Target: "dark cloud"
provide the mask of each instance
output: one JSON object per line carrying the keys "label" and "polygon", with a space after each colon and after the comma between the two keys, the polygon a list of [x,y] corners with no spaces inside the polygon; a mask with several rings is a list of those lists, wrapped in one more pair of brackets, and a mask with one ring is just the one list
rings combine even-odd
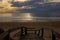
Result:
{"label": "dark cloud", "polygon": [[36,14],[38,16],[45,16],[43,17],[52,16],[60,16],[60,3],[51,3],[39,4],[37,4],[43,1],[41,0],[33,0],[26,2],[22,3],[18,2],[12,2],[13,5],[11,6],[19,7],[26,6],[30,6],[35,8],[29,9],[24,8],[26,9],[18,9],[19,12],[20,10],[20,13],[29,13]]}
{"label": "dark cloud", "polygon": [[17,7],[21,7],[22,5],[22,3],[21,3],[17,1],[18,2],[11,2],[12,6]]}

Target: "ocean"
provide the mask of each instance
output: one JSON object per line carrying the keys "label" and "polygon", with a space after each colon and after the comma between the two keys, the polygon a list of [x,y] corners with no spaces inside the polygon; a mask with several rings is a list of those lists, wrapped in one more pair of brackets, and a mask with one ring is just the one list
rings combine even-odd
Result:
{"label": "ocean", "polygon": [[[50,22],[50,21],[60,21],[60,17],[55,15],[55,16],[53,15],[53,16],[46,16],[47,14],[44,15],[44,14],[42,15],[42,13],[39,14],[39,13],[35,13],[35,14],[34,13],[0,13],[0,22]],[[41,14],[41,15],[40,14]]]}

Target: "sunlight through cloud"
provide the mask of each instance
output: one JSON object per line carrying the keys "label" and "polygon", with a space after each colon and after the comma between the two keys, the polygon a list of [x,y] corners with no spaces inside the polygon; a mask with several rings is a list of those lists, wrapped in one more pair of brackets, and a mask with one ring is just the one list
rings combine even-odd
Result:
{"label": "sunlight through cloud", "polygon": [[32,17],[30,13],[22,13],[24,14],[20,14],[20,17],[24,20],[32,20]]}
{"label": "sunlight through cloud", "polygon": [[24,2],[29,1],[31,0],[15,0],[17,1]]}

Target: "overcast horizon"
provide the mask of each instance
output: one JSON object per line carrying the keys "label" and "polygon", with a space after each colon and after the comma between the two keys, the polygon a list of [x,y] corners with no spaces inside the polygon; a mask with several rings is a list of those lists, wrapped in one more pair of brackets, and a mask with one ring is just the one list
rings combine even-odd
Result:
{"label": "overcast horizon", "polygon": [[[41,20],[40,17],[60,17],[60,0],[57,0],[57,1],[56,0],[0,0],[0,2],[1,4],[0,4],[0,19],[3,21],[4,19],[6,21],[8,20],[9,21],[11,18],[13,18],[13,20],[18,21],[18,19],[21,20],[23,19],[23,20],[28,20],[28,21],[31,21],[33,19],[33,20]],[[55,20],[55,19],[59,21],[60,19],[58,18],[57,19],[56,18],[51,20]],[[48,18],[46,20],[49,20],[50,21],[51,19]],[[45,20],[44,18],[42,18],[42,21],[43,19]],[[15,18],[13,18],[14,16]],[[50,2],[52,2],[50,3]],[[5,18],[7,18],[5,19]],[[17,17],[17,18],[16,17]],[[36,18],[35,17],[36,17]],[[25,19],[26,18],[26,19]],[[15,20],[16,19],[16,20]]]}

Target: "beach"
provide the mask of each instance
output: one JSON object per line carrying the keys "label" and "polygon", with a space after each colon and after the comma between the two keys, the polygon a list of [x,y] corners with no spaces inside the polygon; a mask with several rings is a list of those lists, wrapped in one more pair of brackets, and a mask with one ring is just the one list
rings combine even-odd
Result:
{"label": "beach", "polygon": [[[52,38],[52,31],[51,30],[53,29],[55,32],[60,33],[60,22],[59,21],[54,21],[54,22],[0,22],[0,28],[4,29],[4,31],[8,31],[8,30],[11,30],[10,36],[13,39],[15,38],[15,40],[18,40],[19,36],[20,33],[17,32],[20,32],[20,29],[18,28],[23,27],[23,26],[28,28],[35,28],[36,30],[40,30],[41,28],[44,28],[44,38],[46,40],[48,39],[48,40],[53,40],[51,39]],[[16,37],[13,37],[15,34],[17,35]],[[14,30],[17,29],[17,30]],[[27,38],[29,38],[27,37]],[[13,29],[13,30],[12,30]],[[33,33],[34,33],[34,32]],[[17,34],[16,33],[17,33]],[[51,37],[51,38],[50,37]],[[30,40],[30,39],[29,40]]]}
{"label": "beach", "polygon": [[16,28],[24,26],[30,28],[37,28],[38,29],[42,27],[47,28],[59,29],[60,27],[60,21],[56,21],[52,22],[0,22],[0,28],[6,29],[4,30]]}

